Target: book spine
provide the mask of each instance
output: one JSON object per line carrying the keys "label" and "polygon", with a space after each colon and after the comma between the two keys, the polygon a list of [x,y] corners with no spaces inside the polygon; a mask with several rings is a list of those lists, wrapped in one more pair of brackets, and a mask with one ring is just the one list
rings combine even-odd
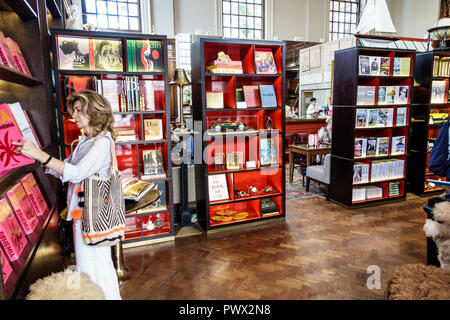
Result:
{"label": "book spine", "polygon": [[17,206],[11,201],[13,204],[14,210],[17,217],[24,230],[25,234],[31,234],[33,231],[28,221],[25,216],[25,212],[18,206]]}
{"label": "book spine", "polygon": [[14,261],[18,259],[18,257],[17,253],[14,249],[7,237],[4,231],[0,229],[0,242],[5,250],[10,260],[10,261]]}
{"label": "book spine", "polygon": [[95,71],[95,62],[94,49],[93,38],[90,37],[88,40],[89,46],[89,67],[91,71]]}
{"label": "book spine", "polygon": [[26,191],[28,195],[28,198],[30,201],[35,213],[36,213],[37,216],[42,216],[43,214],[43,212],[40,206],[39,205],[37,200],[34,194],[33,194],[30,189],[30,193],[29,191]]}

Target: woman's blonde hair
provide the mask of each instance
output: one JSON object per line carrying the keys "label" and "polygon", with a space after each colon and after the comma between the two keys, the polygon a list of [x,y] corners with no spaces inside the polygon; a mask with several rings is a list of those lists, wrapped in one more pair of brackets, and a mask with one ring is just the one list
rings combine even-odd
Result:
{"label": "woman's blonde hair", "polygon": [[78,94],[74,93],[69,96],[67,100],[67,108],[70,113],[73,113],[74,104],[78,101],[81,103],[81,111],[89,120],[89,125],[93,130],[95,137],[102,131],[108,131],[111,133],[111,137],[115,140],[117,136],[113,126],[114,122],[114,118],[111,106],[107,99],[106,99],[101,95],[91,90],[85,90]]}

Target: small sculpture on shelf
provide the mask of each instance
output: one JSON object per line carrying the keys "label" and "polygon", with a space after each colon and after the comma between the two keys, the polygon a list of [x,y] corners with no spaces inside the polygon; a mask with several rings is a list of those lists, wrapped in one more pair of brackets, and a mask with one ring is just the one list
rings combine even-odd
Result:
{"label": "small sculpture on shelf", "polygon": [[228,121],[218,121],[211,124],[210,129],[211,129],[216,132],[221,132],[229,130],[240,131],[245,131],[247,127],[248,126],[244,123],[239,121],[232,121],[234,122]]}

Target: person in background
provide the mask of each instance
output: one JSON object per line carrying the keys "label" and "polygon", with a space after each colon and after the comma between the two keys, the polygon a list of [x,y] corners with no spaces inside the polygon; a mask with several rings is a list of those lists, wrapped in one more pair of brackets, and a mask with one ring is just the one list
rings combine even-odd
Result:
{"label": "person in background", "polygon": [[317,105],[317,99],[313,97],[313,98],[310,99],[310,103],[307,109],[306,116],[307,114],[307,118],[311,118],[316,117],[319,115],[320,111],[319,107]]}
{"label": "person in background", "polygon": [[331,143],[332,139],[332,118],[331,116],[327,116],[326,120],[327,126],[325,127],[321,127],[318,132],[318,136],[319,142],[322,142]]}

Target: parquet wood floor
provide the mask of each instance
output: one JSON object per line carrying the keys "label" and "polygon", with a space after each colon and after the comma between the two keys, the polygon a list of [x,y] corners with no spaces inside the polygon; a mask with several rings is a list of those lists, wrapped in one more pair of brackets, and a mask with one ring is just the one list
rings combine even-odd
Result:
{"label": "parquet wood floor", "polygon": [[[287,221],[243,229],[227,231],[206,236],[201,235],[178,239],[172,242],[124,250],[125,262],[130,271],[131,279],[121,286],[121,291],[123,299],[323,299],[386,299],[386,283],[393,266],[406,263],[426,263],[426,238],[422,230],[426,215],[421,208],[428,200],[420,198],[392,204],[355,210],[348,210],[318,197],[287,201]],[[369,275],[366,271],[369,265],[378,265],[381,270],[381,289],[369,290],[365,284]]]}

